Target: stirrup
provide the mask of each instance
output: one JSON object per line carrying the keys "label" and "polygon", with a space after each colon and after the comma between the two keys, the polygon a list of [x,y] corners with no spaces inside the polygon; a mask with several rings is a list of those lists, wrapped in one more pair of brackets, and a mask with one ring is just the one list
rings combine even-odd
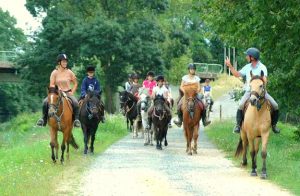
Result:
{"label": "stirrup", "polygon": [[175,120],[173,121],[174,123],[175,124],[179,127],[181,127],[182,123],[183,122],[179,120]]}
{"label": "stirrup", "polygon": [[210,124],[212,122],[210,121],[205,120],[205,122],[203,122],[203,125],[206,126]]}
{"label": "stirrup", "polygon": [[280,130],[276,125],[272,125],[272,130],[275,134],[280,133]]}
{"label": "stirrup", "polygon": [[235,133],[239,134],[240,132],[241,127],[238,125],[236,125],[233,130],[233,133]]}
{"label": "stirrup", "polygon": [[36,126],[42,127],[46,126],[46,122],[45,124],[44,119],[43,120],[42,118],[38,120],[36,124]]}
{"label": "stirrup", "polygon": [[74,122],[74,127],[79,127],[77,128],[81,127],[81,124],[79,120],[77,118]]}

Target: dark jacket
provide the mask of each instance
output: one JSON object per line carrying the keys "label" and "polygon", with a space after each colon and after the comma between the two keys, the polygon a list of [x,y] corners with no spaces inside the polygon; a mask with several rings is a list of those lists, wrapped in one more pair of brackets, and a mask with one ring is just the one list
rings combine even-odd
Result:
{"label": "dark jacket", "polygon": [[89,87],[93,89],[96,93],[100,95],[102,91],[102,89],[101,89],[99,81],[94,77],[92,78],[90,78],[86,76],[83,80],[82,82],[81,89],[81,97],[84,97],[87,93],[87,89],[88,91]]}

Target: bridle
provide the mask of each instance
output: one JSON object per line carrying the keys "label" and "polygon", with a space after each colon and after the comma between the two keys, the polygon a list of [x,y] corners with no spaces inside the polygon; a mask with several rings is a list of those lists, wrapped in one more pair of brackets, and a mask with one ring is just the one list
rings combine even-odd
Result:
{"label": "bridle", "polygon": [[259,93],[255,91],[251,91],[250,94],[250,96],[253,95],[258,99],[258,101],[256,105],[258,111],[259,110],[260,110],[262,106],[265,102],[265,97],[266,91],[264,82],[262,78],[252,78],[250,82],[255,79],[260,79],[263,83],[263,89],[261,94],[259,94]]}
{"label": "bridle", "polygon": [[[154,106],[153,115],[159,119],[159,121],[162,121],[164,119],[166,112],[165,108],[164,107],[163,105],[163,110],[162,114],[157,114],[156,111],[157,113],[157,109],[154,103]],[[161,100],[165,101],[162,99],[161,99]]]}
{"label": "bridle", "polygon": [[[54,117],[57,122],[58,126],[58,129],[61,130],[61,118],[64,112],[64,102],[62,101],[62,97],[63,93],[58,94],[57,92],[54,93],[58,95],[58,99],[57,103],[52,103],[52,102],[50,98],[51,103],[49,103],[49,106],[48,113],[49,118]],[[62,105],[62,110],[60,115],[58,115],[58,111],[61,105]],[[52,113],[49,112],[52,109],[55,111]],[[52,95],[51,95],[49,96],[54,96]]]}
{"label": "bridle", "polygon": [[[120,102],[121,105],[125,112],[125,115],[127,115],[133,108],[136,104],[136,102],[132,100],[128,95],[127,98],[125,102],[121,101]],[[126,106],[128,106],[128,102],[131,101],[133,102],[132,106],[128,109],[126,109]]]}
{"label": "bridle", "polygon": [[[191,118],[195,117],[194,116],[194,111],[195,107],[196,99],[195,97],[189,97],[185,99],[186,101],[187,109]],[[194,106],[192,110],[190,109],[192,108],[188,107],[188,103],[191,101],[192,101]]]}

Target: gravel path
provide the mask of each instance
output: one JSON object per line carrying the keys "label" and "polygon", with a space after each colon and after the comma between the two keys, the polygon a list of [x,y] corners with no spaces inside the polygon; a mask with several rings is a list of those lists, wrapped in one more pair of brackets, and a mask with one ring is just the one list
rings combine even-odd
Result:
{"label": "gravel path", "polygon": [[[186,155],[185,150],[185,141],[182,129],[176,128],[169,129],[168,138],[169,145],[161,151],[156,150],[154,146],[143,146],[143,139],[132,139],[129,135],[113,145],[102,154],[97,159],[89,171],[85,173],[83,178],[77,186],[72,186],[72,193],[65,190],[59,193],[67,193],[77,195],[181,195],[252,195],[290,195],[290,193],[272,184],[266,180],[262,180],[258,177],[250,177],[248,171],[235,167],[230,160],[226,159],[224,154],[220,151],[210,142],[201,126],[198,149],[198,154],[191,156]],[[219,99],[222,100],[223,118],[230,118],[235,117],[236,105],[227,94]],[[219,118],[219,102],[215,101],[214,114],[210,117],[213,119]]]}

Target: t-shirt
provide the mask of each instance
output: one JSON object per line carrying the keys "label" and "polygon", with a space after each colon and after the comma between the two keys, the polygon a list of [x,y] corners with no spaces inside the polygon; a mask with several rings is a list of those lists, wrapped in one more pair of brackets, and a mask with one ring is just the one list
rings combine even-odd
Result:
{"label": "t-shirt", "polygon": [[251,77],[250,72],[252,71],[253,76],[260,76],[262,71],[264,72],[264,76],[268,77],[266,76],[268,75],[266,66],[264,65],[263,65],[259,60],[257,64],[254,68],[251,63],[248,64],[243,67],[239,72],[241,75],[242,76],[246,76],[245,90],[248,92],[250,92],[250,85]]}
{"label": "t-shirt", "polygon": [[199,77],[195,75],[191,77],[188,75],[186,75],[182,77],[182,80],[184,84],[195,83],[199,83],[200,82],[200,78]]}
{"label": "t-shirt", "polygon": [[149,93],[149,95],[152,95],[153,88],[156,87],[157,84],[155,80],[149,81],[151,80],[144,80],[143,83],[143,87],[148,89]]}
{"label": "t-shirt", "polygon": [[95,91],[97,93],[95,94],[100,94],[101,90],[100,84],[98,80],[95,77],[91,78],[90,78],[86,76],[83,80],[82,82],[81,89],[81,97],[84,97],[87,93],[87,91],[89,88]]}
{"label": "t-shirt", "polygon": [[160,96],[164,96],[166,99],[168,96],[168,89],[164,86],[161,87],[157,86],[155,88],[154,86],[153,92],[155,96],[159,95]]}
{"label": "t-shirt", "polygon": [[53,80],[55,84],[56,85],[57,85],[60,90],[65,91],[69,91],[71,88],[70,83],[76,80],[76,77],[74,73],[69,69],[65,69],[64,71],[60,71],[56,69],[54,70],[53,70],[50,76],[50,80]]}

